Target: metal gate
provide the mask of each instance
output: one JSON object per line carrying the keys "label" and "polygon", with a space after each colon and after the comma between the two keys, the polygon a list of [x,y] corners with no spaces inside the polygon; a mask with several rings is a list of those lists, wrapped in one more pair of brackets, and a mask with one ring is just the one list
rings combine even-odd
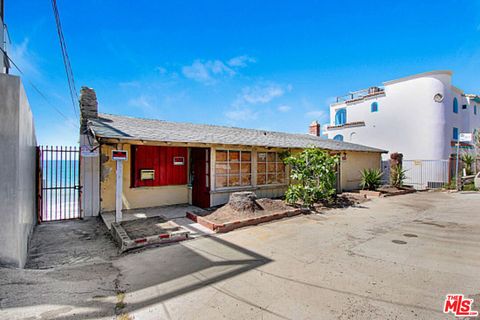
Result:
{"label": "metal gate", "polygon": [[39,222],[63,220],[81,218],[80,198],[81,196],[80,175],[80,160],[79,162],[80,151],[78,147],[66,146],[40,146],[38,149],[38,187],[39,191],[38,212]]}
{"label": "metal gate", "polygon": [[418,190],[440,188],[449,182],[449,160],[403,160],[403,167],[406,171],[406,178],[404,183],[407,185],[411,185]]}

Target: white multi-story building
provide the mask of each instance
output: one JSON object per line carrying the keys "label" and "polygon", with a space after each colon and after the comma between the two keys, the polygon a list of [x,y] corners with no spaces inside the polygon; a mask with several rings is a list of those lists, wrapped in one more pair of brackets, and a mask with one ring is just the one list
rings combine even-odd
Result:
{"label": "white multi-story building", "polygon": [[[451,84],[452,71],[433,71],[385,82],[383,87],[372,87],[368,89],[350,93],[346,96],[338,97],[336,102],[330,105],[330,122],[325,131],[329,139],[341,140],[375,147],[395,152],[403,153],[405,160],[446,160],[456,153],[455,146],[460,133],[473,133],[480,128],[480,97],[476,95],[466,94],[460,89]],[[462,152],[468,151],[471,146],[466,144],[461,144]]]}

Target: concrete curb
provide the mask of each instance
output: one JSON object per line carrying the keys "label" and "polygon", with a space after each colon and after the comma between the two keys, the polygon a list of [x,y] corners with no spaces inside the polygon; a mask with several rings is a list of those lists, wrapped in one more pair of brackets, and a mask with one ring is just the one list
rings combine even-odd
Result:
{"label": "concrete curb", "polygon": [[400,191],[392,193],[382,193],[382,197],[389,197],[393,196],[409,194],[417,192],[417,190],[404,190]]}
{"label": "concrete curb", "polygon": [[[120,253],[124,252],[131,249],[143,247],[148,245],[165,243],[176,242],[188,239],[189,235],[189,230],[181,230],[169,232],[165,233],[141,238],[131,239],[126,232],[122,226],[118,223],[112,223],[111,233],[115,241],[119,244],[120,248]],[[177,225],[179,228],[183,229],[181,226]],[[176,225],[173,221],[172,223]]]}
{"label": "concrete curb", "polygon": [[193,221],[198,223],[203,226],[215,232],[219,233],[223,233],[247,226],[258,225],[258,224],[280,219],[287,217],[291,217],[306,212],[304,209],[295,209],[291,210],[278,213],[260,216],[252,218],[231,221],[219,224],[212,222],[205,218],[192,212],[187,212],[186,216]]}
{"label": "concrete curb", "polygon": [[363,190],[359,190],[359,194],[362,195],[366,196],[368,198],[380,197],[381,196],[381,192],[379,191]]}

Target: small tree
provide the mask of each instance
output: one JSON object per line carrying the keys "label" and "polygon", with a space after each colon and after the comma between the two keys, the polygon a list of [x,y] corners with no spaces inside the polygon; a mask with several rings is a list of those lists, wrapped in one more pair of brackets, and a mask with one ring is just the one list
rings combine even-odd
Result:
{"label": "small tree", "polygon": [[399,188],[403,186],[404,181],[406,178],[406,171],[408,170],[404,170],[401,165],[397,164],[391,168],[390,179],[390,184],[395,187]]}
{"label": "small tree", "polygon": [[329,201],[335,196],[336,192],[335,184],[336,180],[336,167],[339,162],[338,156],[331,156],[328,152],[315,148],[306,148],[301,153],[289,156],[284,159],[285,164],[290,165],[291,169],[290,174],[291,182],[286,193],[286,201],[291,204],[301,202],[306,206],[310,207],[316,202],[322,199]]}

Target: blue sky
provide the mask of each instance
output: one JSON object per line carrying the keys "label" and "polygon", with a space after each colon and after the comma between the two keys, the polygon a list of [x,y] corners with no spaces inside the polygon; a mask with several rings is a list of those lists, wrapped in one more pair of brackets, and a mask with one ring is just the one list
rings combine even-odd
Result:
{"label": "blue sky", "polygon": [[[309,123],[315,119],[323,123],[328,122],[328,105],[335,96],[408,75],[438,69],[454,70],[454,84],[468,92],[480,94],[480,0],[368,1],[138,1],[89,0],[75,1],[57,0],[78,91],[84,85],[96,89],[101,112],[177,121],[217,124],[291,132],[306,132]],[[24,84],[34,114],[39,144],[77,144],[76,119],[70,99],[50,1],[6,0],[6,18],[12,42],[10,53],[13,59],[25,72]],[[49,100],[69,117],[68,121],[61,117],[30,86],[29,81],[39,87]]]}

